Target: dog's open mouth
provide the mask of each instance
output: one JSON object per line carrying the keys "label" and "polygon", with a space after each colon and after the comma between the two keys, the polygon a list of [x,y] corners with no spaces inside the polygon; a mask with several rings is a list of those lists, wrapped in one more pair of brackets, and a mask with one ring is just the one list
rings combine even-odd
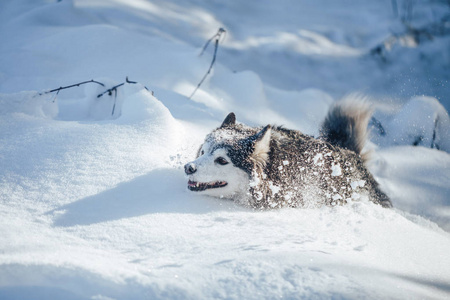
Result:
{"label": "dog's open mouth", "polygon": [[202,191],[208,189],[219,188],[224,187],[228,184],[227,183],[226,181],[220,181],[205,183],[197,182],[189,180],[188,183],[188,189],[192,191]]}

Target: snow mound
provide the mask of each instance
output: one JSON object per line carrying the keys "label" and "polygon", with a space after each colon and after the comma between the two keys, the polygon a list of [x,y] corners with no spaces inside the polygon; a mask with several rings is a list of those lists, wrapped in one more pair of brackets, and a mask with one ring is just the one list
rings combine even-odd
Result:
{"label": "snow mound", "polygon": [[392,145],[407,145],[422,146],[430,148],[434,148],[448,152],[450,152],[450,119],[446,110],[438,100],[432,97],[421,96],[412,98],[394,115],[382,123],[383,128],[382,132],[378,131],[379,135],[373,140],[383,146]]}
{"label": "snow mound", "polygon": [[432,97],[426,97],[416,97],[411,99],[394,118],[388,126],[388,132],[394,144],[399,145],[419,145],[431,148],[439,149],[450,152],[450,118],[445,108],[440,104],[438,100]]}

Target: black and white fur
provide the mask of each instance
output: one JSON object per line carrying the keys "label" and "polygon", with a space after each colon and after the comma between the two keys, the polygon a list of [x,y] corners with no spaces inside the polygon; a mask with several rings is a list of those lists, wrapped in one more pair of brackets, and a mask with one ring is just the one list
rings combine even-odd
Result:
{"label": "black and white fur", "polygon": [[344,204],[350,201],[358,201],[365,198],[385,207],[392,207],[390,200],[380,189],[378,184],[365,166],[365,159],[361,154],[368,134],[367,125],[372,112],[368,103],[355,97],[350,97],[335,104],[330,110],[322,125],[320,138],[316,139],[297,131],[269,125],[262,128],[254,128],[236,122],[235,113],[230,113],[225,119],[220,127],[208,134],[204,143],[199,150],[195,160],[185,165],[185,171],[189,178],[188,189],[202,194],[232,199],[243,204],[256,208],[305,207],[331,206]]}

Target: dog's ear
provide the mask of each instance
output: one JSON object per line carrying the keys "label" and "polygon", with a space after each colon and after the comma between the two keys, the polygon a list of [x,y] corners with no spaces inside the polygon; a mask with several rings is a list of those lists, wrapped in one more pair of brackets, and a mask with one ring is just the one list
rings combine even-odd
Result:
{"label": "dog's ear", "polygon": [[227,116],[220,127],[221,128],[234,126],[236,122],[236,117],[234,113],[232,112],[227,115]]}
{"label": "dog's ear", "polygon": [[265,165],[268,159],[268,153],[270,152],[271,130],[271,125],[267,125],[259,132],[250,138],[253,144],[253,149],[254,149],[251,155],[251,158],[255,161],[261,163]]}

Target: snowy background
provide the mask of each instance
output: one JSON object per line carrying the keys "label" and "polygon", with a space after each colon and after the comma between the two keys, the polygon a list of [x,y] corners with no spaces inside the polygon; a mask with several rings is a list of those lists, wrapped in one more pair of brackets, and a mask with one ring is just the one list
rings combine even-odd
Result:
{"label": "snowy background", "polygon": [[[450,293],[450,124],[448,113],[450,106],[450,4],[443,0],[354,1],[308,0],[250,1],[108,0],[0,0],[0,299],[297,299],[302,298],[323,299],[449,299]],[[353,91],[369,96],[376,108],[369,148],[375,149],[369,167],[392,200],[395,209],[385,209],[369,203],[353,203],[344,207],[313,209],[287,209],[260,212],[237,206],[229,201],[198,196],[187,190],[182,165],[192,160],[206,133],[218,126],[228,112],[235,111],[238,121],[253,125],[280,124],[314,135],[330,104]],[[213,70],[192,98],[188,98],[210,66],[214,50],[214,40],[200,57],[203,45],[222,27],[227,33],[221,37]],[[105,85],[91,83],[49,94],[45,91],[93,79]],[[128,83],[98,98],[99,93],[124,82],[126,77],[138,84]]]}

